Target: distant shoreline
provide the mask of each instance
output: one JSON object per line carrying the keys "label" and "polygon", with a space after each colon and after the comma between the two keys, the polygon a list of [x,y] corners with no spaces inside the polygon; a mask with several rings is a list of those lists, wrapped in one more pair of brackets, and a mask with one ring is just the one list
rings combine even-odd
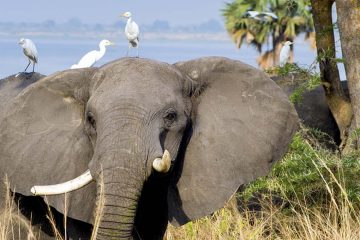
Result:
{"label": "distant shoreline", "polygon": [[[25,37],[36,37],[57,38],[61,38],[68,37],[66,38],[85,39],[91,39],[108,38],[110,39],[115,38],[124,37],[122,32],[118,31],[106,32],[66,32],[30,31],[28,32],[24,31],[22,32],[0,32],[0,38]],[[226,32],[209,33],[205,32],[203,33],[171,32],[160,33],[158,32],[145,32],[141,34],[141,38],[147,40],[192,40],[215,41],[229,41],[230,37]]]}

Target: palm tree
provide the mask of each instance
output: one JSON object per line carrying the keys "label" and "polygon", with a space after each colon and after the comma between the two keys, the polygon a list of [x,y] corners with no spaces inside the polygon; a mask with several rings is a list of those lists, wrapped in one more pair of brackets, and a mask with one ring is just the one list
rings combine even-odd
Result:
{"label": "palm tree", "polygon": [[[279,53],[282,46],[282,42],[286,40],[293,41],[297,35],[304,32],[309,39],[314,38],[314,34],[313,22],[311,14],[310,0],[301,0],[297,1],[293,0],[236,0],[231,3],[227,3],[223,12],[226,22],[226,27],[237,47],[240,48],[245,40],[247,44],[255,46],[259,53],[263,54],[258,58],[258,64],[263,68],[267,68],[278,64],[279,60]],[[247,11],[271,12],[277,15],[278,19],[270,19],[263,22],[247,16]],[[262,49],[263,44],[271,45],[271,49],[267,51],[263,53]]]}

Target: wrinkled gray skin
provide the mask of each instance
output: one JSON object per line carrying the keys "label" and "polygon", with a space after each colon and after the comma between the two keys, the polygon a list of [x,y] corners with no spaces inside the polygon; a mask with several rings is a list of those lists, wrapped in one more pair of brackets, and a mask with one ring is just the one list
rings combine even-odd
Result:
{"label": "wrinkled gray skin", "polygon": [[[172,65],[151,60],[126,58],[118,60],[98,68],[68,70],[56,73],[27,86],[23,83],[29,80],[10,78],[2,81],[0,87],[0,159],[1,176],[7,175],[11,183],[11,189],[24,196],[31,196],[30,189],[33,185],[54,184],[72,179],[89,169],[95,181],[81,189],[67,194],[67,217],[92,224],[95,201],[99,195],[102,175],[105,200],[103,214],[98,233],[98,239],[162,239],[168,221],[178,226],[209,214],[222,207],[240,186],[268,173],[272,164],[286,153],[289,142],[298,125],[297,115],[283,91],[261,71],[240,62],[218,57],[208,57]],[[162,156],[164,149],[168,149],[173,159],[173,166],[168,174],[155,173],[152,167],[153,159]],[[64,213],[64,195],[48,197],[49,204],[60,213]]]}

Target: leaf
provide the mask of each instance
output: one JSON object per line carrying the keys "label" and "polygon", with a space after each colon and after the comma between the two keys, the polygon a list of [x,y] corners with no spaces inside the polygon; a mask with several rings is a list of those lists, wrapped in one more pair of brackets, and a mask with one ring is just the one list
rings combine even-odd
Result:
{"label": "leaf", "polygon": [[[311,12],[310,0],[301,0],[297,1],[293,0],[235,0],[231,3],[227,3],[222,11],[222,13],[225,18],[225,24],[226,28],[231,35],[238,48],[244,43],[244,35],[246,39],[246,43],[256,46],[259,52],[261,53],[262,45],[268,42],[276,42],[272,40],[273,36],[278,39],[284,39],[288,38],[293,39],[299,34],[312,32],[314,28]],[[267,21],[263,22],[250,18],[246,18],[246,12],[252,10],[262,12],[272,12],[278,16],[278,21],[270,22]],[[274,44],[271,49],[275,49]]]}

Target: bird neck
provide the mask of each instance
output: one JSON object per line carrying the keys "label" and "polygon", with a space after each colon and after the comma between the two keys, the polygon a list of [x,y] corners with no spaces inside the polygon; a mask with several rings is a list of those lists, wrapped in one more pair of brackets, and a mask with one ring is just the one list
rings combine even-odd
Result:
{"label": "bird neck", "polygon": [[132,22],[132,18],[130,16],[127,21],[127,24],[130,24]]}
{"label": "bird neck", "polygon": [[99,53],[101,54],[102,57],[105,53],[106,49],[105,45],[101,44],[99,44],[100,49]]}

